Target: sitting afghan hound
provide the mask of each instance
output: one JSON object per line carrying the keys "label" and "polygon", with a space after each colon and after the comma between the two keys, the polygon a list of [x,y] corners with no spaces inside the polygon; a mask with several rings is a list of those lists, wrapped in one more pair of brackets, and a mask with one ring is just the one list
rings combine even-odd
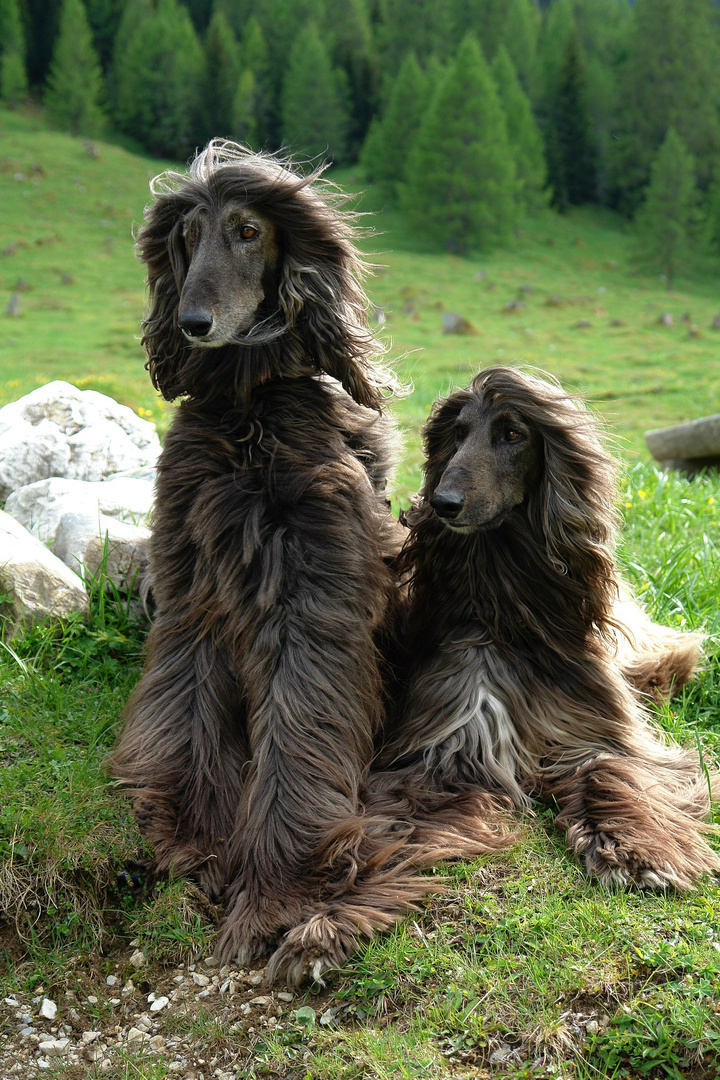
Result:
{"label": "sitting afghan hound", "polygon": [[415,870],[446,855],[499,848],[501,831],[491,822],[464,839],[441,825],[435,830],[388,818],[388,800],[376,814],[367,813],[360,796],[384,706],[376,636],[396,587],[388,560],[400,547],[383,488],[394,449],[394,429],[381,410],[392,381],[377,362],[378,346],[366,327],[364,292],[352,218],[331,188],[270,155],[254,155],[233,144],[214,140],[194,161],[188,175],[168,173],[157,179],[137,244],[148,273],[150,305],[143,336],[152,381],[168,400],[181,398],[159,462],[150,569],[156,609],[145,672],[130,701],[112,767],[132,797],[139,830],[153,846],[156,872],[192,873],[207,893],[227,904],[217,955],[246,961],[273,949],[267,975],[296,982],[344,962],[361,936],[391,925],[432,888]]}
{"label": "sitting afghan hound", "polygon": [[427,458],[422,495],[407,516],[411,531],[401,556],[401,569],[409,583],[404,694],[398,722],[379,759],[386,771],[374,775],[378,788],[403,790],[421,802],[426,792],[483,789],[504,794],[521,807],[533,796],[555,800],[570,849],[584,859],[587,870],[606,884],[688,888],[701,873],[720,869],[720,862],[703,837],[710,799],[698,756],[667,743],[655,730],[623,671],[646,691],[686,681],[698,658],[699,636],[656,627],[630,598],[618,603],[620,584],[614,560],[614,473],[587,410],[555,385],[501,366],[479,373],[470,386],[437,403],[424,431]]}

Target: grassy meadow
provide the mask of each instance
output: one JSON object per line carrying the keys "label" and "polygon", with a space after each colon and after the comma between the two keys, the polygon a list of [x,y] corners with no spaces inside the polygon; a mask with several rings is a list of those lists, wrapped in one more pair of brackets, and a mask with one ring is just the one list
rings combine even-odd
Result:
{"label": "grassy meadow", "polygon": [[[53,1061],[43,1075],[62,1080],[101,1076],[116,1080],[223,1075],[301,1080],[492,1080],[716,1079],[720,1073],[720,886],[706,881],[688,895],[609,894],[589,881],[566,850],[548,807],[527,818],[522,840],[503,856],[448,868],[449,890],[363,951],[323,989],[317,986],[261,1007],[248,1004],[258,988],[189,999],[157,1020],[157,1032],[185,1040],[180,1072],[174,1055],[126,1047],[108,1055],[109,1067]],[[700,264],[669,293],[659,279],[633,273],[631,231],[617,217],[591,209],[530,220],[513,249],[465,259],[431,253],[367,192],[359,199],[380,235],[363,245],[382,266],[368,285],[372,301],[385,314],[381,332],[400,376],[415,389],[395,406],[408,444],[395,486],[402,505],[419,481],[418,429],[435,398],[491,362],[522,362],[551,372],[591,401],[613,440],[620,464],[621,562],[652,615],[674,626],[700,628],[708,634],[705,667],[694,685],[657,713],[657,724],[710,759],[720,757],[720,482],[715,474],[686,479],[657,473],[643,447],[644,430],[720,411],[720,333],[710,326],[720,307],[715,266]],[[120,1013],[187,963],[212,952],[215,913],[181,880],[147,893],[133,875],[140,844],[126,805],[103,769],[121,711],[139,672],[145,628],[122,598],[95,590],[90,620],[39,628],[0,647],[0,1060],[20,1026],[3,997],[54,998],[67,1029],[119,1030]],[[133,255],[131,231],[148,199],[147,182],[163,165],[102,142],[92,158],[81,141],[47,131],[38,116],[0,111],[0,405],[53,378],[107,392],[165,428],[172,410],[151,389],[138,340],[143,304],[143,272]],[[442,334],[442,312],[458,312],[475,328],[469,336]],[[130,988],[120,1004],[105,981],[113,973]],[[149,960],[140,976],[128,961],[139,945]],[[337,178],[353,191],[363,178],[347,170]],[[13,292],[19,296],[20,315],[2,314]]]}

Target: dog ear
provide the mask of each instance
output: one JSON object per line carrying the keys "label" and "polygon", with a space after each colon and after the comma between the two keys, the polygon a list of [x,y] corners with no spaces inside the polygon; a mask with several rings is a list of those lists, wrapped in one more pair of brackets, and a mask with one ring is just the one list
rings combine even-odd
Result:
{"label": "dog ear", "polygon": [[286,323],[302,341],[307,358],[320,370],[338,380],[356,402],[374,409],[381,409],[383,400],[382,388],[390,379],[378,378],[379,370],[372,365],[371,358],[382,350],[366,325],[365,296],[353,271],[353,259],[341,251],[324,252],[321,259],[316,252],[310,262],[286,253],[282,263],[278,294],[280,310]]}
{"label": "dog ear", "polygon": [[336,379],[359,404],[381,411],[385,392],[400,389],[391,375],[377,362],[384,349],[367,327],[367,297],[360,281],[368,269],[354,243],[353,213],[342,210],[337,195],[311,184],[317,173],[306,178],[296,187],[286,205],[274,208],[274,219],[279,230],[282,254],[278,295],[279,310],[286,326],[299,341],[306,357],[319,370]]}
{"label": "dog ear", "polygon": [[424,481],[421,494],[428,501],[436,489],[454,451],[456,443],[455,426],[458,415],[470,397],[467,391],[457,391],[445,399],[439,399],[434,405],[430,416],[423,429],[423,442],[426,460],[423,467]]}
{"label": "dog ear", "polygon": [[182,391],[177,381],[182,360],[188,349],[188,344],[177,325],[177,311],[180,294],[187,273],[188,261],[182,227],[183,208],[174,196],[159,196],[146,212],[146,221],[138,233],[136,246],[140,259],[146,263],[150,306],[143,324],[142,342],[147,354],[146,367],[150,374],[153,384],[167,400],[173,400]]}
{"label": "dog ear", "polygon": [[556,570],[583,587],[587,621],[602,627],[610,616],[615,586],[614,540],[615,520],[614,500],[615,488],[612,462],[597,438],[590,414],[565,401],[561,414],[535,426],[542,438],[543,460],[541,478],[537,488],[529,497],[528,515],[536,537],[540,538],[549,560]]}

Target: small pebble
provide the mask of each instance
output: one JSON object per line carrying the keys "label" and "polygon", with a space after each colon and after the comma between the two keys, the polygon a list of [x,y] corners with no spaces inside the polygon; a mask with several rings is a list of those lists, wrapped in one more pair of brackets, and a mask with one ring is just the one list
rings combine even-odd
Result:
{"label": "small pebble", "polygon": [[39,1011],[41,1016],[45,1019],[51,1020],[55,1018],[57,1014],[57,1004],[50,999],[44,998]]}
{"label": "small pebble", "polygon": [[157,998],[151,1003],[150,1008],[150,1013],[156,1013],[166,1007],[169,1003],[169,998],[165,996],[162,996]]}
{"label": "small pebble", "polygon": [[46,1040],[39,1043],[38,1048],[39,1052],[46,1058],[56,1058],[66,1056],[70,1049],[70,1040],[66,1038],[60,1040],[56,1039]]}

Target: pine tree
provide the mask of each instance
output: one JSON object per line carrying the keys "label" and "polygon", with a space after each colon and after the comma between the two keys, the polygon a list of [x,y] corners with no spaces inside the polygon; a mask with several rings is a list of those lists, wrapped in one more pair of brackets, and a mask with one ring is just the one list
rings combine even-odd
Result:
{"label": "pine tree", "polygon": [[460,45],[456,57],[435,92],[408,156],[407,181],[401,190],[401,202],[411,222],[435,243],[455,252],[464,252],[473,247],[485,247],[509,239],[516,220],[515,181],[514,163],[508,140],[506,121],[489,68],[475,39],[469,34]]}
{"label": "pine tree", "polygon": [[299,34],[290,52],[287,72],[283,85],[281,103],[282,141],[294,151],[311,158],[328,156],[336,161],[341,161],[345,152],[348,126],[348,111],[346,103],[346,85],[340,72],[332,67],[330,59],[314,24],[310,23]]}
{"label": "pine tree", "polygon": [[375,36],[379,59],[379,66],[387,86],[381,87],[382,97],[386,98],[391,84],[408,49],[412,48],[423,62],[433,54],[444,62],[451,56],[455,42],[455,26],[456,20],[446,6],[434,0],[378,0]]}
{"label": "pine tree", "polygon": [[258,115],[258,104],[257,85],[254,73],[251,68],[245,68],[240,77],[233,102],[232,112],[231,131],[234,140],[254,148],[260,148],[260,125]]}
{"label": "pine tree", "polygon": [[27,53],[27,64],[28,80],[31,86],[40,86],[44,84],[48,74],[54,46],[57,36],[63,0],[21,0],[21,13],[24,17]]}
{"label": "pine tree", "polygon": [[538,54],[538,46],[541,21],[540,10],[534,0],[507,0],[505,11],[505,19],[499,44],[505,47],[511,60],[524,91],[531,102],[537,101],[540,93],[540,84]]}
{"label": "pine tree", "polygon": [[128,109],[128,98],[126,78],[126,64],[130,56],[134,38],[140,31],[142,27],[150,23],[154,14],[152,0],[129,0],[123,12],[113,45],[113,50],[107,80],[107,89],[111,115],[121,129],[130,133],[124,116]]}
{"label": "pine tree", "polygon": [[[123,37],[123,51],[115,50],[114,67],[122,76],[114,85],[116,122],[123,131],[140,141],[150,151],[161,156],[185,156],[197,143],[197,106],[203,67],[203,54],[187,10],[175,0],[159,0],[157,7],[131,26]],[[135,0],[135,15],[139,15],[144,0]]]}
{"label": "pine tree", "polygon": [[715,164],[712,177],[702,210],[705,224],[705,237],[709,251],[715,254],[720,254],[720,159]]}
{"label": "pine tree", "polygon": [[509,142],[515,157],[518,207],[520,214],[537,209],[547,204],[547,170],[544,153],[543,141],[533,115],[529,100],[521,85],[507,50],[501,45],[496,54],[491,67],[507,123]]}
{"label": "pine tree", "polygon": [[223,10],[214,11],[208,27],[204,45],[204,72],[201,89],[203,109],[203,129],[201,142],[217,136],[228,137],[232,131],[235,117],[234,107],[240,72],[239,46]]}
{"label": "pine tree", "polygon": [[568,40],[555,96],[551,109],[547,151],[549,179],[553,190],[553,202],[560,210],[566,210],[569,206],[597,200],[596,171],[596,152],[587,97],[587,87],[580,41],[576,30]]}
{"label": "pine tree", "polygon": [[456,49],[467,33],[472,33],[479,43],[488,62],[492,60],[501,42],[506,16],[507,0],[450,0],[450,4],[442,13],[450,20],[453,28],[453,42]]}
{"label": "pine tree", "polygon": [[542,116],[546,117],[556,96],[562,67],[567,53],[568,42],[576,29],[573,11],[572,0],[554,0],[546,10],[540,31],[538,43],[538,65],[540,84],[540,100]]}
{"label": "pine tree", "polygon": [[16,104],[28,95],[28,83],[25,58],[25,36],[17,0],[0,0],[0,100],[9,104]]}
{"label": "pine tree", "polygon": [[420,68],[414,52],[406,55],[390,93],[385,109],[371,124],[361,155],[361,162],[369,180],[377,182],[385,196],[393,200],[397,198],[399,181],[403,180],[403,166],[423,115],[429,103],[431,84],[430,77]]}
{"label": "pine tree", "polygon": [[97,53],[104,71],[108,70],[111,62],[114,44],[125,5],[125,0],[83,0]]}
{"label": "pine tree", "polygon": [[628,59],[623,73],[619,98],[620,112],[612,145],[615,150],[612,165],[615,201],[629,213],[634,209],[648,180],[651,162],[672,125],[695,159],[698,181],[702,189],[707,188],[720,147],[720,84],[716,75],[720,64],[716,8],[712,0],[637,0],[633,12],[633,28]]}
{"label": "pine tree", "polygon": [[44,101],[50,118],[58,127],[68,130],[74,135],[80,134],[95,135],[104,125],[104,114],[101,101],[104,92],[102,72],[92,41],[89,25],[82,0],[64,0],[61,16],[58,36],[56,40],[44,97]]}
{"label": "pine tree", "polygon": [[[270,143],[273,119],[277,112],[270,79],[269,53],[261,25],[254,14],[246,21],[240,43],[240,58],[239,65],[241,74],[236,93],[233,109],[233,120],[236,137],[253,145],[261,146]],[[250,103],[249,95],[252,83],[253,118],[244,114]]]}
{"label": "pine tree", "polygon": [[668,291],[672,288],[676,274],[687,259],[698,222],[698,194],[695,181],[694,161],[676,132],[670,128],[651,168],[651,177],[644,202],[637,213],[635,221],[638,240],[638,254],[641,264],[659,269],[665,275]]}
{"label": "pine tree", "polygon": [[343,0],[343,3],[327,3],[326,42],[333,64],[347,74],[350,117],[348,136],[348,146],[351,157],[356,158],[376,106],[378,75],[376,60],[374,55],[372,31],[365,0]]}
{"label": "pine tree", "polygon": [[622,66],[628,53],[629,39],[632,26],[632,9],[628,3],[615,0],[575,0],[575,17],[584,52],[588,104],[597,146],[598,198],[603,203],[608,201],[608,171],[617,120],[619,81]]}

